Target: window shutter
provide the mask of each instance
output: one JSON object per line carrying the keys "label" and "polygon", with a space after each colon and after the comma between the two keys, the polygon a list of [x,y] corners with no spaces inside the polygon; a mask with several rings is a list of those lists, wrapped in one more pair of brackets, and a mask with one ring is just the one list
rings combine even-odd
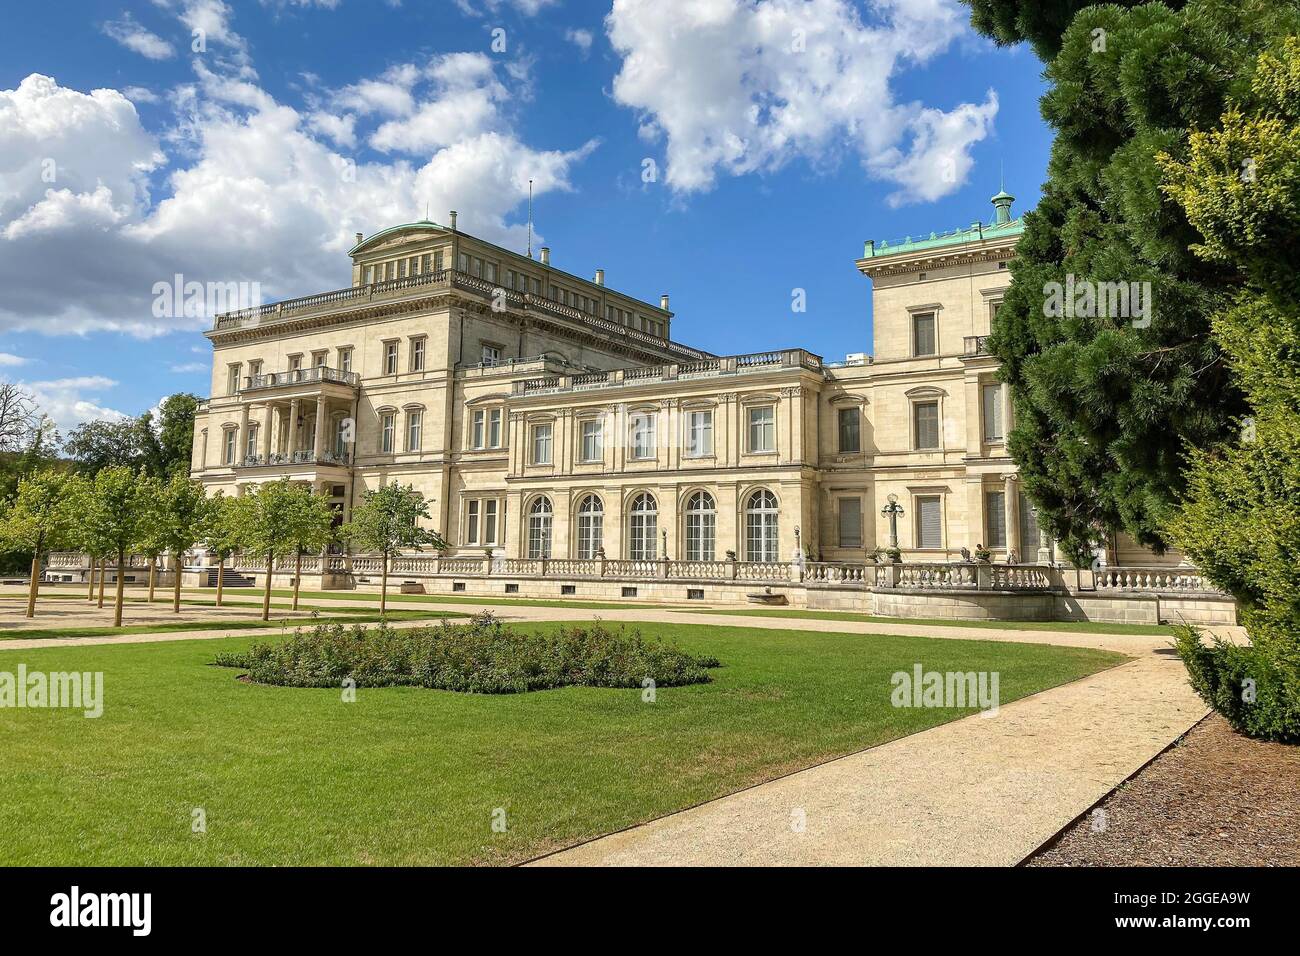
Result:
{"label": "window shutter", "polygon": [[926,497],[917,499],[919,537],[919,547],[929,549],[939,549],[942,545],[941,512],[941,499],[937,497]]}
{"label": "window shutter", "polygon": [[986,522],[987,538],[986,545],[991,548],[1001,548],[1006,547],[1006,525],[1005,496],[1003,492],[987,492],[985,497],[986,509]]}
{"label": "window shutter", "polygon": [[858,548],[862,546],[861,500],[857,498],[842,498],[840,502],[839,527],[839,545],[843,548]]}

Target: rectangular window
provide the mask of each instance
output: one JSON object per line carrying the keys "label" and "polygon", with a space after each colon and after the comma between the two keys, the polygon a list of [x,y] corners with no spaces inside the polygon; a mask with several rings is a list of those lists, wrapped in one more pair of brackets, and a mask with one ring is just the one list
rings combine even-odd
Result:
{"label": "rectangular window", "polygon": [[501,434],[502,436],[502,409],[494,409],[489,412],[488,421],[488,447],[495,448],[500,448],[502,445]]}
{"label": "rectangular window", "polygon": [[466,253],[462,252],[458,253],[457,262],[457,269],[461,272],[469,272],[469,257]]}
{"label": "rectangular window", "polygon": [[397,274],[397,278],[406,278],[407,274],[407,262],[404,258],[396,263]]}
{"label": "rectangular window", "polygon": [[289,355],[288,362],[288,367],[290,371],[299,371],[302,367],[302,356],[299,354]]}
{"label": "rectangular window", "polygon": [[501,355],[501,351],[499,347],[486,344],[481,345],[481,363],[485,366],[495,366],[500,363]]}
{"label": "rectangular window", "polygon": [[497,523],[498,501],[494,499],[487,499],[484,504],[484,544],[497,544]]}
{"label": "rectangular window", "polygon": [[251,422],[247,429],[247,434],[245,452],[245,456],[250,459],[256,458],[257,454],[258,436],[258,425]]}
{"label": "rectangular window", "polygon": [[921,402],[914,405],[914,432],[915,448],[919,450],[938,449],[940,445],[939,440],[939,407],[938,402]]}
{"label": "rectangular window", "polygon": [[233,466],[235,462],[237,439],[237,432],[234,428],[225,430],[224,435],[223,464]]}
{"label": "rectangular window", "polygon": [[748,409],[748,449],[750,453],[769,453],[775,451],[775,409],[771,405]]}
{"label": "rectangular window", "polygon": [[569,595],[576,595],[576,585],[561,585],[561,590],[560,592],[562,596]]}
{"label": "rectangular window", "polygon": [[384,374],[397,374],[398,368],[398,353],[399,343],[396,341],[389,341],[384,343]]}
{"label": "rectangular window", "polygon": [[396,414],[392,412],[386,412],[381,417],[380,442],[380,452],[392,454],[395,448],[395,424]]}
{"label": "rectangular window", "polygon": [[686,457],[705,457],[713,455],[713,412],[710,410],[690,411],[687,416],[687,430],[685,448]]}
{"label": "rectangular window", "polygon": [[485,447],[485,435],[486,413],[484,410],[474,410],[472,418],[471,443],[471,449],[481,449]]}
{"label": "rectangular window", "polygon": [[468,500],[467,513],[467,527],[466,538],[468,544],[476,544],[480,543],[479,539],[480,509],[480,502],[476,499]]}
{"label": "rectangular window", "polygon": [[373,284],[374,280],[374,266],[365,266],[363,272],[363,284],[368,285]]}
{"label": "rectangular window", "polygon": [[412,276],[417,275],[418,271],[419,260],[418,257],[413,256],[408,259],[408,274]]}
{"label": "rectangular window", "polygon": [[433,253],[433,267],[436,272],[441,272],[444,268],[444,252],[440,250]]}
{"label": "rectangular window", "polygon": [[422,336],[411,339],[410,346],[410,368],[412,372],[422,372],[425,368],[425,349],[427,339]]}
{"label": "rectangular window", "polygon": [[631,435],[632,457],[636,459],[645,460],[654,458],[656,445],[655,432],[655,414],[637,414],[632,417],[631,424]]}
{"label": "rectangular window", "polygon": [[937,353],[936,320],[934,313],[926,313],[913,315],[913,356],[931,356]]}
{"label": "rectangular window", "polygon": [[407,434],[406,451],[419,451],[421,446],[422,418],[422,412],[416,408],[407,412]]}
{"label": "rectangular window", "polygon": [[532,434],[532,464],[539,465],[552,465],[552,449],[553,427],[550,423],[533,425]]}
{"label": "rectangular window", "polygon": [[986,547],[999,549],[1007,547],[1005,500],[1005,494],[1001,491],[990,491],[985,493],[985,505]]}
{"label": "rectangular window", "polygon": [[232,364],[228,366],[227,390],[227,394],[233,395],[238,393],[240,389],[241,364]]}
{"label": "rectangular window", "polygon": [[432,258],[430,254],[424,254],[421,258],[421,273],[426,274],[430,273],[432,268]]}
{"label": "rectangular window", "polygon": [[982,389],[983,395],[984,436],[986,442],[1002,441],[1004,437],[1003,416],[1003,392],[1000,384],[985,384]]}
{"label": "rectangular window", "polygon": [[249,377],[255,379],[261,375],[262,367],[262,360],[251,360],[248,365],[248,371]]}
{"label": "rectangular window", "polygon": [[313,368],[322,368],[328,366],[328,352],[322,349],[321,351],[313,352],[312,359]]}
{"label": "rectangular window", "polygon": [[493,263],[489,262],[485,264],[485,269],[484,278],[488,281],[494,283],[497,281],[497,266]]}
{"label": "rectangular window", "polygon": [[839,547],[844,548],[862,548],[862,522],[861,499],[856,497],[839,499]]}
{"label": "rectangular window", "polygon": [[839,409],[837,414],[839,451],[843,454],[861,452],[860,431],[861,411],[856,407]]}
{"label": "rectangular window", "polygon": [[483,260],[478,257],[472,257],[470,272],[473,277],[481,278],[483,273]]}
{"label": "rectangular window", "polygon": [[1021,560],[1025,562],[1037,561],[1037,553],[1042,541],[1036,512],[1033,504],[1024,492],[1018,492]]}
{"label": "rectangular window", "polygon": [[352,360],[353,350],[350,348],[339,348],[337,351],[339,369],[346,373],[352,371]]}
{"label": "rectangular window", "polygon": [[603,425],[599,419],[581,421],[581,461],[586,462],[598,462],[603,460]]}
{"label": "rectangular window", "polygon": [[916,498],[916,535],[918,548],[936,550],[942,548],[942,517],[941,496],[921,496]]}

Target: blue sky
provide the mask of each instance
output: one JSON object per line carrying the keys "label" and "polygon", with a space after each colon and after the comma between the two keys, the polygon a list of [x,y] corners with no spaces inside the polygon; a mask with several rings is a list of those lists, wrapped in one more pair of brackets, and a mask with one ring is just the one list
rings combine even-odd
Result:
{"label": "blue sky", "polygon": [[[87,418],[139,413],[177,390],[206,394],[209,348],[199,332],[206,319],[151,315],[152,285],[177,273],[199,281],[258,281],[267,300],[347,285],[350,236],[429,215],[439,222],[455,207],[463,229],[522,250],[527,177],[536,179],[535,223],[557,266],[584,276],[602,266],[610,285],[649,300],[671,292],[676,339],[720,353],[799,345],[834,359],[870,348],[869,282],[852,267],[863,241],[965,226],[989,214],[1001,167],[1020,212],[1036,202],[1051,139],[1038,114],[1041,67],[1026,48],[999,49],[973,35],[956,0],[668,0],[604,3],[587,0],[424,0],[141,0],[133,3],[81,1],[21,5],[0,37],[0,284],[0,377],[25,383],[65,428]],[[796,288],[806,291],[807,313],[790,311]]]}

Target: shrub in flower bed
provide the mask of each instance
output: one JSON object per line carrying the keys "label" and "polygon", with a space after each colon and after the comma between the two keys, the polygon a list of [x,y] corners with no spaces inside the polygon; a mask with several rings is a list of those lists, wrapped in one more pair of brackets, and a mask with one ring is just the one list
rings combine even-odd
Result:
{"label": "shrub in flower bed", "polygon": [[373,628],[336,624],[320,625],[277,643],[255,643],[247,651],[218,654],[214,665],[245,669],[252,682],[299,687],[338,687],[346,677],[362,687],[411,686],[474,693],[514,693],[568,686],[640,688],[647,677],[660,687],[709,682],[708,668],[720,666],[716,658],[691,656],[675,646],[645,639],[637,631],[612,630],[599,623],[561,628],[548,634],[513,630],[486,612],[467,623],[395,630],[381,624]]}

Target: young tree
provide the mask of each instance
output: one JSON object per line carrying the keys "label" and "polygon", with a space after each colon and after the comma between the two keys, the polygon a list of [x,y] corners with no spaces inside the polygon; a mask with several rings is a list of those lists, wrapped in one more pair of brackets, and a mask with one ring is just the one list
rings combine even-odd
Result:
{"label": "young tree", "polygon": [[237,499],[228,498],[219,490],[209,501],[204,523],[200,537],[208,549],[214,553],[218,559],[216,606],[221,608],[223,601],[224,572],[226,563],[240,544],[237,517]]}
{"label": "young tree", "polygon": [[439,551],[447,549],[448,545],[438,532],[419,526],[419,519],[429,520],[430,516],[424,496],[412,486],[403,486],[395,482],[366,493],[362,503],[353,509],[352,520],[344,526],[341,534],[360,550],[378,552],[382,555],[381,613],[386,612],[386,595],[389,561],[392,555],[404,550],[422,551],[426,546]]}
{"label": "young tree", "polygon": [[[1011,266],[1012,281],[994,322],[990,347],[1011,387],[1015,413],[1009,444],[1027,494],[1039,507],[1040,522],[1079,560],[1099,535],[1118,529],[1157,551],[1167,546],[1167,520],[1186,484],[1184,448],[1213,446],[1231,436],[1245,405],[1219,343],[1210,335],[1210,318],[1225,306],[1237,281],[1231,268],[1188,251],[1200,237],[1179,205],[1160,191],[1159,153],[1185,158],[1190,131],[1214,126],[1231,91],[1250,78],[1256,54],[1275,38],[1300,29],[1297,6],[1251,0],[1193,0],[1185,4],[1088,5],[977,0],[974,24],[1004,42],[1024,35],[1048,56],[1042,112],[1056,134],[1042,200],[1029,214]],[[1096,283],[1150,284],[1146,316],[1127,315],[1115,307],[1093,318],[1086,309],[1057,314],[1049,306],[1048,287],[1072,284],[1071,278]],[[1066,24],[1057,43],[1048,34]]]}
{"label": "young tree", "polygon": [[155,496],[150,512],[150,527],[144,539],[161,552],[171,553],[173,568],[173,612],[179,614],[183,557],[201,538],[209,522],[212,501],[206,497],[202,484],[179,472],[166,480],[151,480],[147,485]]}
{"label": "young tree", "polygon": [[1210,449],[1190,449],[1190,487],[1169,529],[1174,540],[1212,581],[1234,595],[1252,641],[1249,648],[1220,644],[1206,649],[1194,633],[1185,631],[1178,644],[1195,688],[1238,729],[1251,735],[1300,743],[1300,481],[1300,284],[1296,281],[1295,250],[1300,247],[1300,39],[1292,35],[1258,58],[1251,86],[1235,99],[1216,130],[1193,134],[1187,161],[1163,156],[1167,192],[1180,203],[1205,240],[1195,248],[1198,255],[1233,266],[1246,281],[1231,306],[1214,317],[1214,330],[1245,392],[1249,408],[1238,437]]}
{"label": "young tree", "polygon": [[151,475],[145,475],[140,478],[142,485],[142,493],[148,512],[142,521],[142,534],[139,544],[140,553],[148,558],[148,590],[147,603],[151,604],[155,601],[157,569],[158,560],[167,548],[159,533],[161,526],[161,516],[159,512],[163,487],[163,483]]}
{"label": "young tree", "polygon": [[32,551],[26,618],[35,617],[42,555],[53,548],[62,546],[73,520],[69,503],[76,490],[76,481],[69,475],[48,469],[21,480],[14,501],[0,516],[0,543]]}
{"label": "young tree", "polygon": [[313,497],[305,487],[291,483],[287,478],[258,485],[237,500],[236,512],[237,536],[241,549],[266,557],[266,576],[263,599],[262,620],[269,620],[271,591],[276,558],[290,553],[301,539],[303,516],[306,509],[303,499]]}
{"label": "young tree", "polygon": [[299,604],[302,557],[303,553],[321,553],[335,537],[335,530],[333,526],[334,510],[324,495],[304,494],[295,501],[295,512],[291,535],[293,551],[295,555],[295,566],[292,608],[297,611]]}
{"label": "young tree", "polygon": [[[101,470],[89,483],[84,502],[78,502],[78,518],[85,528],[92,553],[114,557],[117,574],[113,627],[121,627],[122,619],[126,557],[138,548],[143,532],[142,524],[150,510],[145,487],[137,473],[126,467],[111,467]],[[100,595],[102,603],[104,571],[101,566]]]}

